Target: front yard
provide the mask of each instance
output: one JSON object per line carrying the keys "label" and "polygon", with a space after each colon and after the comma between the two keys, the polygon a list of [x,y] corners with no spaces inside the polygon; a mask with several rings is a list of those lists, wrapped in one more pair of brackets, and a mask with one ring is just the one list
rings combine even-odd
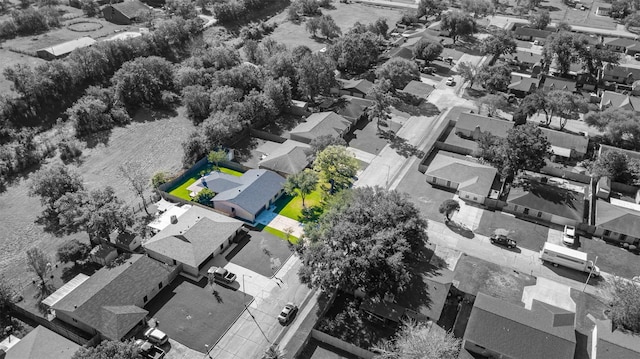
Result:
{"label": "front yard", "polygon": [[315,190],[311,193],[305,196],[304,207],[302,201],[302,197],[299,195],[294,196],[288,195],[284,195],[275,202],[276,207],[275,212],[281,215],[301,222],[305,222],[305,217],[302,210],[306,209],[314,213],[318,211],[321,213],[323,209],[323,193],[327,190],[319,183]]}

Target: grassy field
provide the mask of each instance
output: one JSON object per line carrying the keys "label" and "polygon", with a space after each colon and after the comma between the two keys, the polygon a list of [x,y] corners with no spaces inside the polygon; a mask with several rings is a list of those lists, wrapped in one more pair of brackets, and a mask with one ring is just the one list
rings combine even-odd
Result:
{"label": "grassy field", "polygon": [[[168,192],[173,195],[188,201],[192,199],[190,195],[190,192],[187,188],[197,180],[201,177],[198,173],[183,182]],[[220,167],[220,172],[229,174],[235,176],[241,177],[242,173],[231,169]],[[201,171],[202,172],[208,173],[214,170],[214,164],[210,164]]]}
{"label": "grassy field", "polygon": [[[377,7],[354,3],[346,4],[335,1],[332,4],[335,9],[322,9],[322,14],[331,15],[344,34],[356,22],[360,22],[364,24],[369,24],[382,17],[387,19],[387,23],[391,29],[402,16],[402,11],[395,9]],[[290,47],[294,47],[300,45],[305,45],[314,51],[321,49],[327,45],[323,39],[312,39],[305,28],[305,23],[295,24],[287,20],[286,10],[269,20],[278,24],[278,26],[270,36],[273,39]]]}
{"label": "grassy field", "polygon": [[[118,197],[130,204],[136,204],[140,201],[129,188],[126,182],[118,173],[118,166],[128,161],[140,163],[145,174],[149,176],[158,171],[176,172],[180,170],[182,153],[181,143],[185,140],[194,128],[192,124],[183,114],[183,109],[179,109],[177,117],[162,117],[154,121],[146,116],[135,117],[140,121],[135,121],[123,128],[117,128],[96,143],[90,143],[90,148],[84,149],[80,164],[76,169],[82,176],[88,189],[99,189],[108,185],[113,187]],[[12,283],[21,284],[29,282],[33,275],[27,271],[24,254],[29,247],[37,246],[51,254],[53,261],[55,251],[59,245],[71,238],[87,239],[86,233],[57,237],[44,231],[43,227],[34,223],[42,210],[38,198],[28,196],[29,178],[23,178],[8,187],[6,191],[0,194],[0,218],[2,218],[3,230],[0,236],[0,273]],[[52,158],[49,162],[58,161]]]}

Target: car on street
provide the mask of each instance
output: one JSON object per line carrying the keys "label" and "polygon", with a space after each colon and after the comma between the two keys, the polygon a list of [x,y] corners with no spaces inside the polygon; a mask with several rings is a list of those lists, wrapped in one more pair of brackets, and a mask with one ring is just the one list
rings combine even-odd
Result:
{"label": "car on street", "polygon": [[640,53],[636,53],[634,56],[635,61],[636,60],[640,60]]}
{"label": "car on street", "polygon": [[567,246],[572,246],[575,244],[576,236],[576,228],[573,226],[565,225],[563,235],[562,243]]}
{"label": "car on street", "polygon": [[224,268],[212,266],[208,271],[208,274],[212,276],[215,281],[217,281],[229,284],[234,282],[236,278],[235,274],[229,271]]}
{"label": "car on street", "polygon": [[156,328],[149,328],[144,332],[144,336],[147,340],[156,345],[161,345],[165,344],[168,340],[168,336],[163,332],[160,330]]}
{"label": "car on street", "polygon": [[431,67],[427,66],[422,69],[422,73],[428,74],[432,74],[436,72],[438,70],[434,67]]}
{"label": "car on street", "polygon": [[454,86],[455,84],[455,79],[452,77],[450,77],[446,80],[445,85],[450,86]]}
{"label": "car on street", "polygon": [[144,358],[151,359],[161,359],[165,357],[165,351],[158,347],[154,345],[150,342],[142,339],[136,339],[135,343],[141,350],[141,354]]}
{"label": "car on street", "polygon": [[294,318],[298,311],[298,307],[294,304],[290,302],[286,304],[277,318],[279,322],[283,325],[290,323],[293,318]]}
{"label": "car on street", "polygon": [[504,235],[495,235],[495,234],[490,237],[490,242],[493,244],[504,246],[508,248],[514,248],[517,246],[517,242],[515,240],[511,239]]}

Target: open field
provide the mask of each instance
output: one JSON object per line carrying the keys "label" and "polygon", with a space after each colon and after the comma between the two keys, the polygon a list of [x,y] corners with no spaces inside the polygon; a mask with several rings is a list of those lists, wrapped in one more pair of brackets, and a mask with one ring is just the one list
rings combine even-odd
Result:
{"label": "open field", "polygon": [[[193,124],[182,115],[183,109],[179,109],[178,116],[154,120],[133,122],[128,126],[121,128],[115,128],[112,132],[90,148],[84,149],[80,164],[77,170],[83,176],[87,189],[97,189],[109,185],[113,187],[120,198],[130,204],[137,204],[139,200],[128,187],[125,181],[118,174],[118,166],[126,162],[133,161],[141,163],[144,173],[149,176],[158,171],[177,172],[181,167],[182,148],[181,144],[193,129]],[[5,192],[0,194],[0,217],[4,226],[0,238],[0,273],[12,283],[21,284],[27,283],[32,276],[27,270],[24,261],[24,254],[27,249],[36,245],[52,255],[60,244],[71,238],[87,239],[86,233],[57,237],[44,231],[42,226],[34,223],[42,210],[38,198],[28,196],[29,178],[23,178],[7,188]],[[58,161],[53,159],[48,162]]]}
{"label": "open field", "polygon": [[[45,60],[22,54],[17,53],[10,51],[5,48],[0,48],[0,57],[2,60],[0,63],[0,74],[7,68],[20,64],[28,65],[33,67],[40,64],[46,62]],[[12,88],[12,83],[9,81],[2,75],[0,78],[0,94],[7,95],[13,94]]]}
{"label": "open field", "polygon": [[[402,16],[402,12],[396,9],[377,7],[354,3],[346,4],[335,1],[332,4],[335,9],[321,9],[323,14],[329,15],[333,17],[336,23],[344,34],[356,22],[367,24],[374,22],[378,18],[382,17],[387,19],[387,23],[391,29]],[[314,51],[320,50],[327,45],[324,38],[312,39],[305,28],[305,21],[299,24],[295,24],[287,20],[287,15],[285,10],[273,18],[269,21],[279,25],[270,36],[273,39],[290,47],[294,47],[300,45],[305,45]]]}

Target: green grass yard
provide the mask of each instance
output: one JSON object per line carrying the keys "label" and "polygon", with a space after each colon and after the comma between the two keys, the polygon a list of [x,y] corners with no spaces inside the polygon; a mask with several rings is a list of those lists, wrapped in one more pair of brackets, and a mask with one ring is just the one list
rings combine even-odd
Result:
{"label": "green grass yard", "polygon": [[[303,208],[302,199],[299,195],[295,196],[284,195],[275,203],[276,207],[276,212],[281,215],[298,221],[304,222],[304,218],[302,214]],[[305,197],[305,204],[306,208],[319,208],[321,212],[323,205],[322,200],[323,192],[326,190],[319,184],[316,189]]]}
{"label": "green grass yard", "polygon": [[[213,171],[214,165],[210,164],[197,174],[190,177],[180,184],[169,191],[169,194],[173,195],[180,198],[188,201],[192,200],[188,187],[199,179],[200,177],[199,173],[205,172],[206,173]],[[242,173],[234,170],[223,167],[220,167],[220,172],[229,174],[235,176],[242,176]]]}
{"label": "green grass yard", "polygon": [[292,235],[287,236],[287,234],[286,233],[272,227],[267,226],[262,229],[263,231],[271,234],[280,238],[284,240],[288,240],[289,242],[293,244],[297,244],[299,240],[299,238]]}

